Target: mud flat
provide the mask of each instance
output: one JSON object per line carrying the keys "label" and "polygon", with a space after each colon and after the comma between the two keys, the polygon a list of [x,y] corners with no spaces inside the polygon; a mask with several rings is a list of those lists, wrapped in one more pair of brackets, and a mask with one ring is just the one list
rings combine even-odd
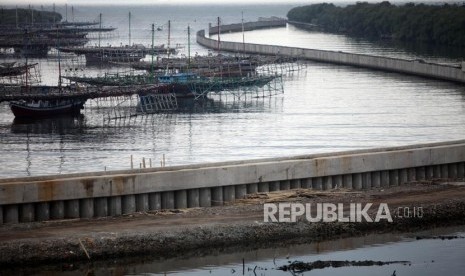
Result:
{"label": "mud flat", "polygon": [[[185,209],[143,213],[112,218],[69,220],[34,223],[2,225],[0,229],[0,266],[4,269],[25,265],[68,263],[95,261],[107,259],[112,257],[153,256],[166,258],[194,254],[199,250],[216,250],[234,246],[265,248],[284,243],[308,242],[363,235],[369,233],[383,233],[401,231],[414,231],[443,226],[465,225],[465,183],[460,179],[453,181],[436,181],[417,183],[386,189],[376,189],[363,192],[343,189],[320,191],[309,189],[299,189],[284,191],[252,194],[227,206]],[[303,218],[294,223],[265,223],[263,219],[263,204],[280,202],[313,203],[343,203],[346,207],[351,203],[371,203],[375,206],[385,202],[391,211],[393,222],[383,220],[376,223],[361,222],[353,223],[334,222],[330,223],[325,222],[311,223]],[[399,214],[399,210],[422,207],[422,216],[403,217]],[[377,208],[369,209],[376,212]]]}

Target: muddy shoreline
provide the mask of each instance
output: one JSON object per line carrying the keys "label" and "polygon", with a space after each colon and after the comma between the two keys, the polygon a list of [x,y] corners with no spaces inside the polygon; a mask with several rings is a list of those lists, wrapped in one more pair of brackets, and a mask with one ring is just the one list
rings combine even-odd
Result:
{"label": "muddy shoreline", "polygon": [[[313,202],[320,200],[339,202],[343,199],[347,202],[365,202],[377,200],[390,202],[391,213],[395,213],[396,206],[423,206],[423,214],[422,218],[405,218],[393,217],[393,222],[382,221],[377,223],[327,223],[323,222],[313,223],[302,220],[295,223],[263,223],[263,202],[242,205],[210,208],[202,208],[186,214],[176,211],[167,214],[161,213],[155,214],[151,217],[146,214],[134,217],[114,218],[109,220],[69,221],[46,224],[11,225],[0,228],[0,268],[5,269],[20,266],[31,266],[69,263],[91,262],[122,257],[142,257],[169,258],[179,256],[194,255],[203,250],[227,250],[231,247],[265,248],[285,244],[319,241],[344,237],[359,236],[371,233],[408,232],[446,226],[465,225],[465,187],[425,187],[421,186],[405,191],[403,187],[389,192],[375,191],[361,195],[332,196],[331,191],[326,195],[319,195],[315,197],[291,197],[294,202]],[[250,212],[249,216],[228,218],[222,222],[219,218],[226,214],[242,214],[245,210]],[[99,224],[109,224],[107,229],[99,229]],[[129,227],[136,222],[140,223],[137,229]],[[431,198],[438,197],[441,193],[443,197],[432,202]],[[118,229],[118,225],[126,225],[126,230]],[[206,224],[202,219],[213,217]],[[456,198],[450,198],[449,194],[454,194]],[[165,223],[174,217],[175,221]],[[402,195],[407,198],[401,202]],[[12,238],[13,232],[17,238]],[[418,198],[413,202],[411,198]]]}

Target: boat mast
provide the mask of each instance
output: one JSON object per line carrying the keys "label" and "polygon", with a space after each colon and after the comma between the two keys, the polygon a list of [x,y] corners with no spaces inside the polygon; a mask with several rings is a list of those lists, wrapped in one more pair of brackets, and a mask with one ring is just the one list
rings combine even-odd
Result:
{"label": "boat mast", "polygon": [[[58,85],[60,92],[61,90],[62,81],[61,68],[61,59],[60,50],[58,50],[58,64],[59,76]],[[59,27],[57,27],[57,49],[60,49],[59,37],[59,33],[58,31]]]}
{"label": "boat mast", "polygon": [[31,25],[34,25],[34,16],[33,11],[31,5],[29,5],[29,7],[31,14]]}
{"label": "boat mast", "polygon": [[244,13],[242,10],[242,37],[243,49],[243,53],[245,53],[245,43],[244,28]]}
{"label": "boat mast", "polygon": [[129,12],[129,46],[131,46],[131,12]]}
{"label": "boat mast", "polygon": [[25,81],[26,91],[30,90],[28,88],[28,76],[29,78],[28,74],[29,76],[28,72],[29,74],[28,59],[26,54],[26,74]]}
{"label": "boat mast", "polygon": [[102,20],[102,13],[100,13],[99,16],[99,30],[98,35],[99,45],[99,49],[101,45],[101,36]]}
{"label": "boat mast", "polygon": [[72,6],[72,20],[73,24],[75,20],[74,17],[74,6]]}
{"label": "boat mast", "polygon": [[220,53],[220,17],[217,18],[218,38],[218,42],[217,46],[218,56]]}
{"label": "boat mast", "polygon": [[170,56],[170,33],[171,23],[169,19],[168,21],[168,42],[167,53],[169,59]]}
{"label": "boat mast", "polygon": [[190,53],[190,27],[188,24],[188,31],[187,29],[188,33],[188,68],[190,71],[190,60],[191,62]]}
{"label": "boat mast", "polygon": [[53,20],[54,26],[56,23],[56,18],[55,7],[55,3],[53,3]]}
{"label": "boat mast", "polygon": [[152,24],[152,41],[151,48],[152,52],[151,59],[151,78],[153,84],[153,73],[154,69],[153,71],[154,55],[155,55],[154,50],[154,24]]}
{"label": "boat mast", "polygon": [[65,14],[66,22],[68,22],[68,15],[67,4],[65,4]]}
{"label": "boat mast", "polygon": [[19,28],[18,23],[18,7],[16,4],[16,28],[18,29]]}

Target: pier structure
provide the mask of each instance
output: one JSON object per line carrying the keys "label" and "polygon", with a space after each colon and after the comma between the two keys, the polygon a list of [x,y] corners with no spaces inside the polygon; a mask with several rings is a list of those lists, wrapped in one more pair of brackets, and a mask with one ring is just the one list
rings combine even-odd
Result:
{"label": "pier structure", "polygon": [[100,34],[114,31],[117,28],[99,27],[91,27],[97,23],[85,22],[68,23],[66,22],[59,22],[52,24],[40,24],[19,26],[11,25],[4,25],[0,26],[0,49],[8,49],[13,48],[16,53],[29,57],[45,57],[51,48],[64,47],[73,47],[82,46],[90,41],[88,34],[96,32]]}
{"label": "pier structure", "polygon": [[31,177],[0,179],[0,223],[12,223],[66,219],[103,217],[158,210],[216,206],[225,204],[253,193],[297,189],[301,188],[319,190],[328,190],[338,188],[345,188],[358,191],[366,191],[372,189],[386,189],[417,181],[445,180],[465,177],[465,140],[447,142],[340,152],[243,161],[212,163],[194,165],[101,172]]}
{"label": "pier structure", "polygon": [[153,94],[163,94],[169,85],[163,84],[148,84],[146,85],[140,85],[136,86],[132,85],[124,86],[99,86],[77,87],[70,87],[66,86],[60,87],[37,87],[37,89],[34,87],[12,86],[0,86],[0,102],[7,101],[14,101],[23,100],[27,101],[34,100],[44,100],[67,99],[81,99],[83,100],[100,98],[126,96]]}

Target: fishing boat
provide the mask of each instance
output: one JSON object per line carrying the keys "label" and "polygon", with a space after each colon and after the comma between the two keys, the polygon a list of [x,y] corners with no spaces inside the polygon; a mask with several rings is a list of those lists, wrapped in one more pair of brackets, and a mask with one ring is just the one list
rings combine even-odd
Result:
{"label": "fishing boat", "polygon": [[55,100],[34,100],[28,101],[24,100],[14,101],[10,102],[10,107],[15,117],[19,118],[23,118],[52,117],[57,115],[68,114],[79,114],[81,109],[83,109],[86,100],[74,99],[57,99]]}
{"label": "fishing boat", "polygon": [[26,73],[26,70],[28,70],[36,65],[37,65],[37,63],[28,65],[24,64],[16,64],[16,62],[12,62],[8,63],[0,63],[0,77],[18,76]]}

